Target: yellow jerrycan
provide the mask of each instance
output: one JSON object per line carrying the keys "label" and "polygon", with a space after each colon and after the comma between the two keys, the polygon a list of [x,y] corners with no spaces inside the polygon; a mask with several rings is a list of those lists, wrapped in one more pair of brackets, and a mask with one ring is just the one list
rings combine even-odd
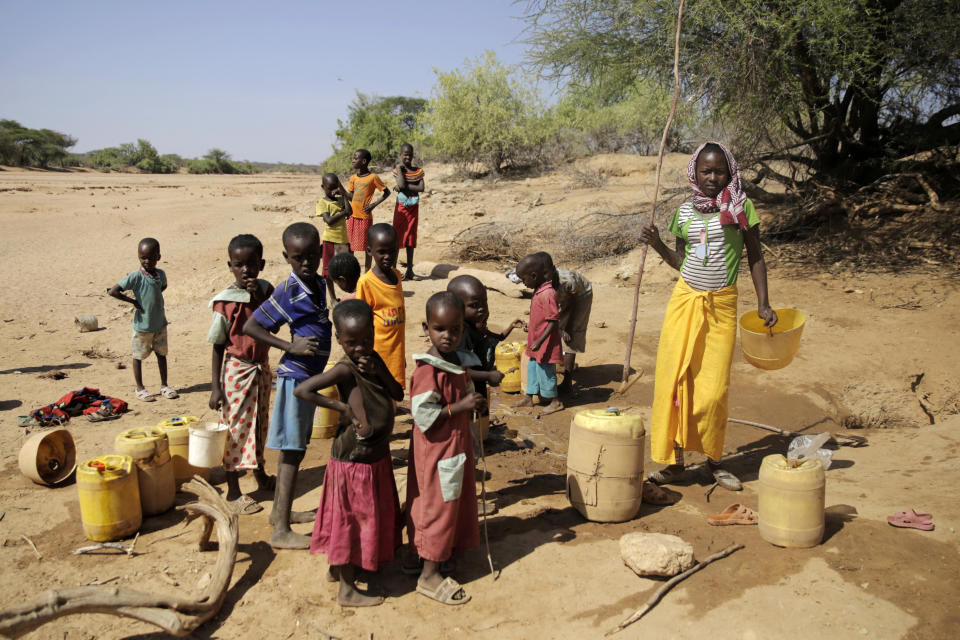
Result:
{"label": "yellow jerrycan", "polygon": [[577,413],[571,423],[567,459],[567,495],[572,506],[589,520],[600,522],[620,522],[632,519],[638,512],[642,502],[642,495],[645,431],[642,417],[634,414],[624,414],[612,407],[606,410],[585,410]]}
{"label": "yellow jerrycan", "polygon": [[[311,439],[325,439],[332,438],[336,433],[337,427],[339,422],[340,412],[323,407],[317,407],[315,414],[311,435]],[[335,385],[317,391],[319,394],[331,399],[340,400],[338,389]],[[336,362],[329,362],[324,370],[326,371],[336,365]]]}
{"label": "yellow jerrycan", "polygon": [[498,389],[507,393],[517,393],[521,391],[521,356],[526,347],[525,343],[517,342],[510,343],[502,342],[495,349],[495,365],[497,370],[505,374]]}
{"label": "yellow jerrycan", "polygon": [[87,538],[97,542],[111,541],[130,536],[141,527],[142,516],[136,466],[131,456],[110,454],[86,460],[77,468],[77,482],[83,530]]}
{"label": "yellow jerrycan", "polygon": [[115,451],[132,457],[138,469],[137,474],[142,511],[144,516],[158,515],[172,508],[175,500],[176,488],[173,463],[169,451],[169,443],[167,433],[157,426],[130,428],[118,434],[115,439]]}
{"label": "yellow jerrycan", "polygon": [[825,521],[825,472],[819,459],[807,460],[795,467],[781,454],[765,456],[761,464],[759,475],[759,533],[764,540],[778,546],[787,547],[814,547],[823,540]]}
{"label": "yellow jerrycan", "polygon": [[168,437],[169,452],[172,459],[176,487],[179,489],[183,483],[189,480],[195,475],[199,475],[207,481],[210,477],[210,468],[196,467],[189,464],[189,427],[199,423],[199,418],[194,416],[182,416],[171,418],[161,422],[157,425]]}

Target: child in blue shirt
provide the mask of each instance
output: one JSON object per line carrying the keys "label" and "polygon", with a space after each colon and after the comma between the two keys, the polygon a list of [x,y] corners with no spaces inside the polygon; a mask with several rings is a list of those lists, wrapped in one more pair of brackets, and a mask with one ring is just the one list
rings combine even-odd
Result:
{"label": "child in blue shirt", "polygon": [[[168,287],[165,272],[155,267],[161,257],[159,241],[149,237],[141,240],[138,245],[138,258],[141,268],[132,272],[107,291],[110,296],[133,305],[136,310],[133,320],[132,346],[133,360],[132,367],[136,385],[135,398],[148,402],[156,401],[156,397],[143,386],[141,362],[152,352],[156,354],[161,382],[161,396],[169,399],[178,398],[178,392],[167,385],[167,357],[168,349],[166,321],[162,292]],[[134,298],[124,295],[122,291],[133,291]]]}
{"label": "child in blue shirt", "polygon": [[[294,396],[293,391],[298,383],[323,372],[330,352],[331,326],[325,299],[325,280],[317,274],[322,252],[320,237],[316,227],[307,222],[298,222],[287,227],[283,233],[284,257],[293,270],[289,278],[277,285],[272,295],[258,307],[242,329],[244,333],[261,342],[285,351],[277,368],[277,387],[266,447],[282,451],[278,467],[275,498],[270,520],[274,528],[269,543],[276,549],[308,549],[311,537],[291,531],[290,523],[313,523],[315,511],[291,512],[297,473],[311,435],[315,406]],[[291,333],[291,342],[272,334],[288,323]]]}

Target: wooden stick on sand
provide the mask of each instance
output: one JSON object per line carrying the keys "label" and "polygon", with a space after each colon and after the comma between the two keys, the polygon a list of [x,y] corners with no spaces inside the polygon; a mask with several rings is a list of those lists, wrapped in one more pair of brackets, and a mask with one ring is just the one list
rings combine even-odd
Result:
{"label": "wooden stick on sand", "polygon": [[623,621],[615,628],[607,632],[605,636],[613,635],[638,620],[657,604],[664,594],[677,584],[716,560],[726,557],[738,550],[744,548],[744,544],[737,544],[727,548],[710,556],[686,571],[673,577],[661,586],[647,601],[643,606]]}
{"label": "wooden stick on sand", "polygon": [[[663,132],[658,154],[655,188],[649,223],[650,228],[654,227],[663,158],[668,132],[673,120],[680,91],[679,76],[679,48],[684,0],[681,0],[679,5],[675,40],[674,73],[675,88],[672,105]],[[636,326],[640,287],[649,245],[645,243],[643,244],[634,292],[633,306],[630,319],[625,359],[623,367],[621,385],[616,392],[623,394],[629,387],[630,362]]]}

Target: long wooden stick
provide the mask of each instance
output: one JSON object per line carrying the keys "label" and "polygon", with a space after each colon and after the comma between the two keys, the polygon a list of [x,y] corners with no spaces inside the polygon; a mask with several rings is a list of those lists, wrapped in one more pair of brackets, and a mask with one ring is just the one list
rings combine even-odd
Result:
{"label": "long wooden stick", "polygon": [[[684,4],[684,0],[680,0],[675,38],[674,79],[675,86],[672,104],[667,121],[664,128],[658,154],[655,188],[649,223],[650,228],[654,227],[664,152],[669,130],[675,115],[676,107],[680,92],[679,73],[679,48]],[[621,384],[618,393],[624,393],[628,387],[627,383],[629,378],[631,357],[636,325],[639,300],[640,287],[649,245],[644,242],[634,291],[633,305],[630,319],[625,359],[623,367]]]}
{"label": "long wooden stick", "polygon": [[740,549],[744,548],[744,544],[736,544],[710,556],[686,571],[672,578],[661,586],[647,601],[643,606],[623,621],[615,628],[607,632],[605,636],[613,635],[638,620],[657,604],[664,594],[677,584],[713,562],[728,556]]}

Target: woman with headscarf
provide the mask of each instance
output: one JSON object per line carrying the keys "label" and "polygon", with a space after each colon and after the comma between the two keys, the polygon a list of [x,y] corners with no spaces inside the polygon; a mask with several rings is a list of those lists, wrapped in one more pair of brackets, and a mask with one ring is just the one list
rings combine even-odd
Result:
{"label": "woman with headscarf", "polygon": [[684,450],[704,453],[716,483],[729,490],[741,490],[740,479],[720,466],[727,418],[730,370],[737,334],[737,279],[744,245],[758,302],[758,312],[768,328],[779,320],[768,302],[767,275],[759,235],[759,219],[751,201],[746,198],[738,166],[729,149],[717,142],[702,143],[692,156],[686,169],[692,192],[690,200],[679,207],[668,228],[676,237],[675,251],[664,245],[655,226],[643,227],[641,237],[681,276],[669,301],[658,346],[651,430],[651,458],[668,467],[650,474],[649,479],[656,484],[669,484],[684,480]]}

